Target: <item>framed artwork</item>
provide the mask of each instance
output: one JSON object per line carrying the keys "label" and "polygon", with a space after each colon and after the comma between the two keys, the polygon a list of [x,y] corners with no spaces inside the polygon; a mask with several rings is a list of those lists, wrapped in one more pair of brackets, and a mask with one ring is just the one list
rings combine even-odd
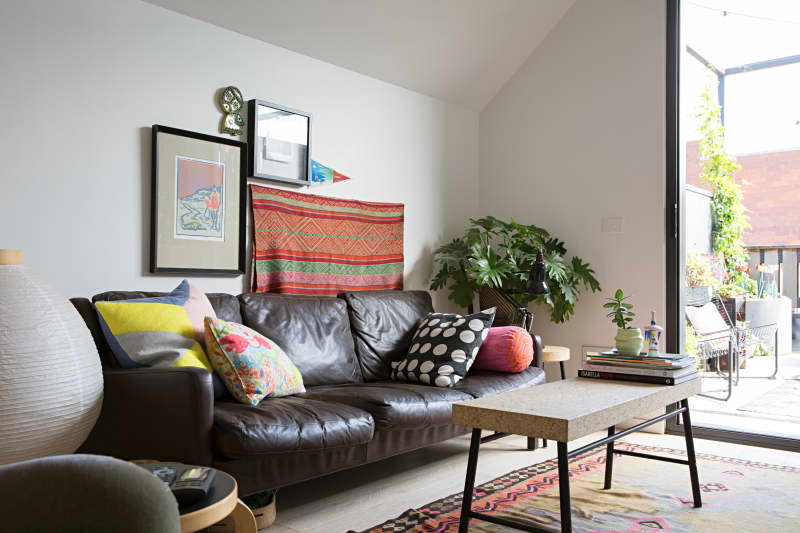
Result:
{"label": "framed artwork", "polygon": [[311,147],[311,115],[302,111],[292,109],[260,100],[255,99],[248,101],[248,129],[250,145],[250,152],[248,174],[253,177],[286,184],[303,185],[310,185],[311,167],[310,151]]}
{"label": "framed artwork", "polygon": [[152,131],[151,259],[150,271],[154,273],[182,273],[239,275],[244,273],[245,263],[246,178],[247,144],[239,141],[154,124]]}

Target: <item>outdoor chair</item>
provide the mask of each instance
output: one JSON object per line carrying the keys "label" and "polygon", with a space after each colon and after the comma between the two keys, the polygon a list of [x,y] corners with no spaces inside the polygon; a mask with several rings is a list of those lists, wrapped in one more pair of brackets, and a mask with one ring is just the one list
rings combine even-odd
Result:
{"label": "outdoor chair", "polygon": [[719,295],[714,295],[709,302],[699,306],[687,305],[685,309],[687,320],[698,336],[697,351],[704,364],[711,365],[719,376],[727,379],[727,391],[724,397],[703,393],[698,395],[727,402],[731,397],[734,385],[738,386],[740,378],[740,367],[748,358],[753,356],[761,346],[773,344],[775,361],[775,370],[769,379],[774,379],[778,370],[778,324],[769,324],[751,328],[746,325],[738,325],[730,316]]}

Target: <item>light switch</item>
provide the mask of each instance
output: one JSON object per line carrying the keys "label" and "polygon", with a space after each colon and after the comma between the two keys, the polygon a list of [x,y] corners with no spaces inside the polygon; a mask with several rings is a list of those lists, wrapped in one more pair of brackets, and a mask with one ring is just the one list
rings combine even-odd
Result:
{"label": "light switch", "polygon": [[603,217],[601,225],[601,231],[604,233],[623,233],[623,217]]}

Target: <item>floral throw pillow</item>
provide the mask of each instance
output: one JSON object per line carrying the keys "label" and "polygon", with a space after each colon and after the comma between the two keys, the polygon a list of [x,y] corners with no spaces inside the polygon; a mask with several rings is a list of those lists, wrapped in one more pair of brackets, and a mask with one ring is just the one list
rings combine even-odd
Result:
{"label": "floral throw pillow", "polygon": [[407,354],[403,359],[391,363],[392,369],[391,378],[396,381],[408,381],[450,388],[463,379],[472,365],[483,341],[487,336],[495,315],[495,307],[466,316],[455,314],[430,313],[418,325]]}
{"label": "floral throw pillow", "polygon": [[282,349],[270,340],[244,325],[207,316],[204,322],[208,356],[212,366],[233,396],[242,403],[257,405],[264,397],[280,397],[305,392],[301,374]]}

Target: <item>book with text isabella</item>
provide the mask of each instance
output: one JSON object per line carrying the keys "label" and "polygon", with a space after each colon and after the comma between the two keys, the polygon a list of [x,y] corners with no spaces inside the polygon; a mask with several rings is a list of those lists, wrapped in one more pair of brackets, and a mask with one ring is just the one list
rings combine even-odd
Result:
{"label": "book with text isabella", "polygon": [[654,384],[669,385],[675,385],[697,378],[696,371],[678,378],[658,376],[648,376],[595,371],[583,369],[579,369],[578,373],[579,377],[624,381],[630,381]]}

